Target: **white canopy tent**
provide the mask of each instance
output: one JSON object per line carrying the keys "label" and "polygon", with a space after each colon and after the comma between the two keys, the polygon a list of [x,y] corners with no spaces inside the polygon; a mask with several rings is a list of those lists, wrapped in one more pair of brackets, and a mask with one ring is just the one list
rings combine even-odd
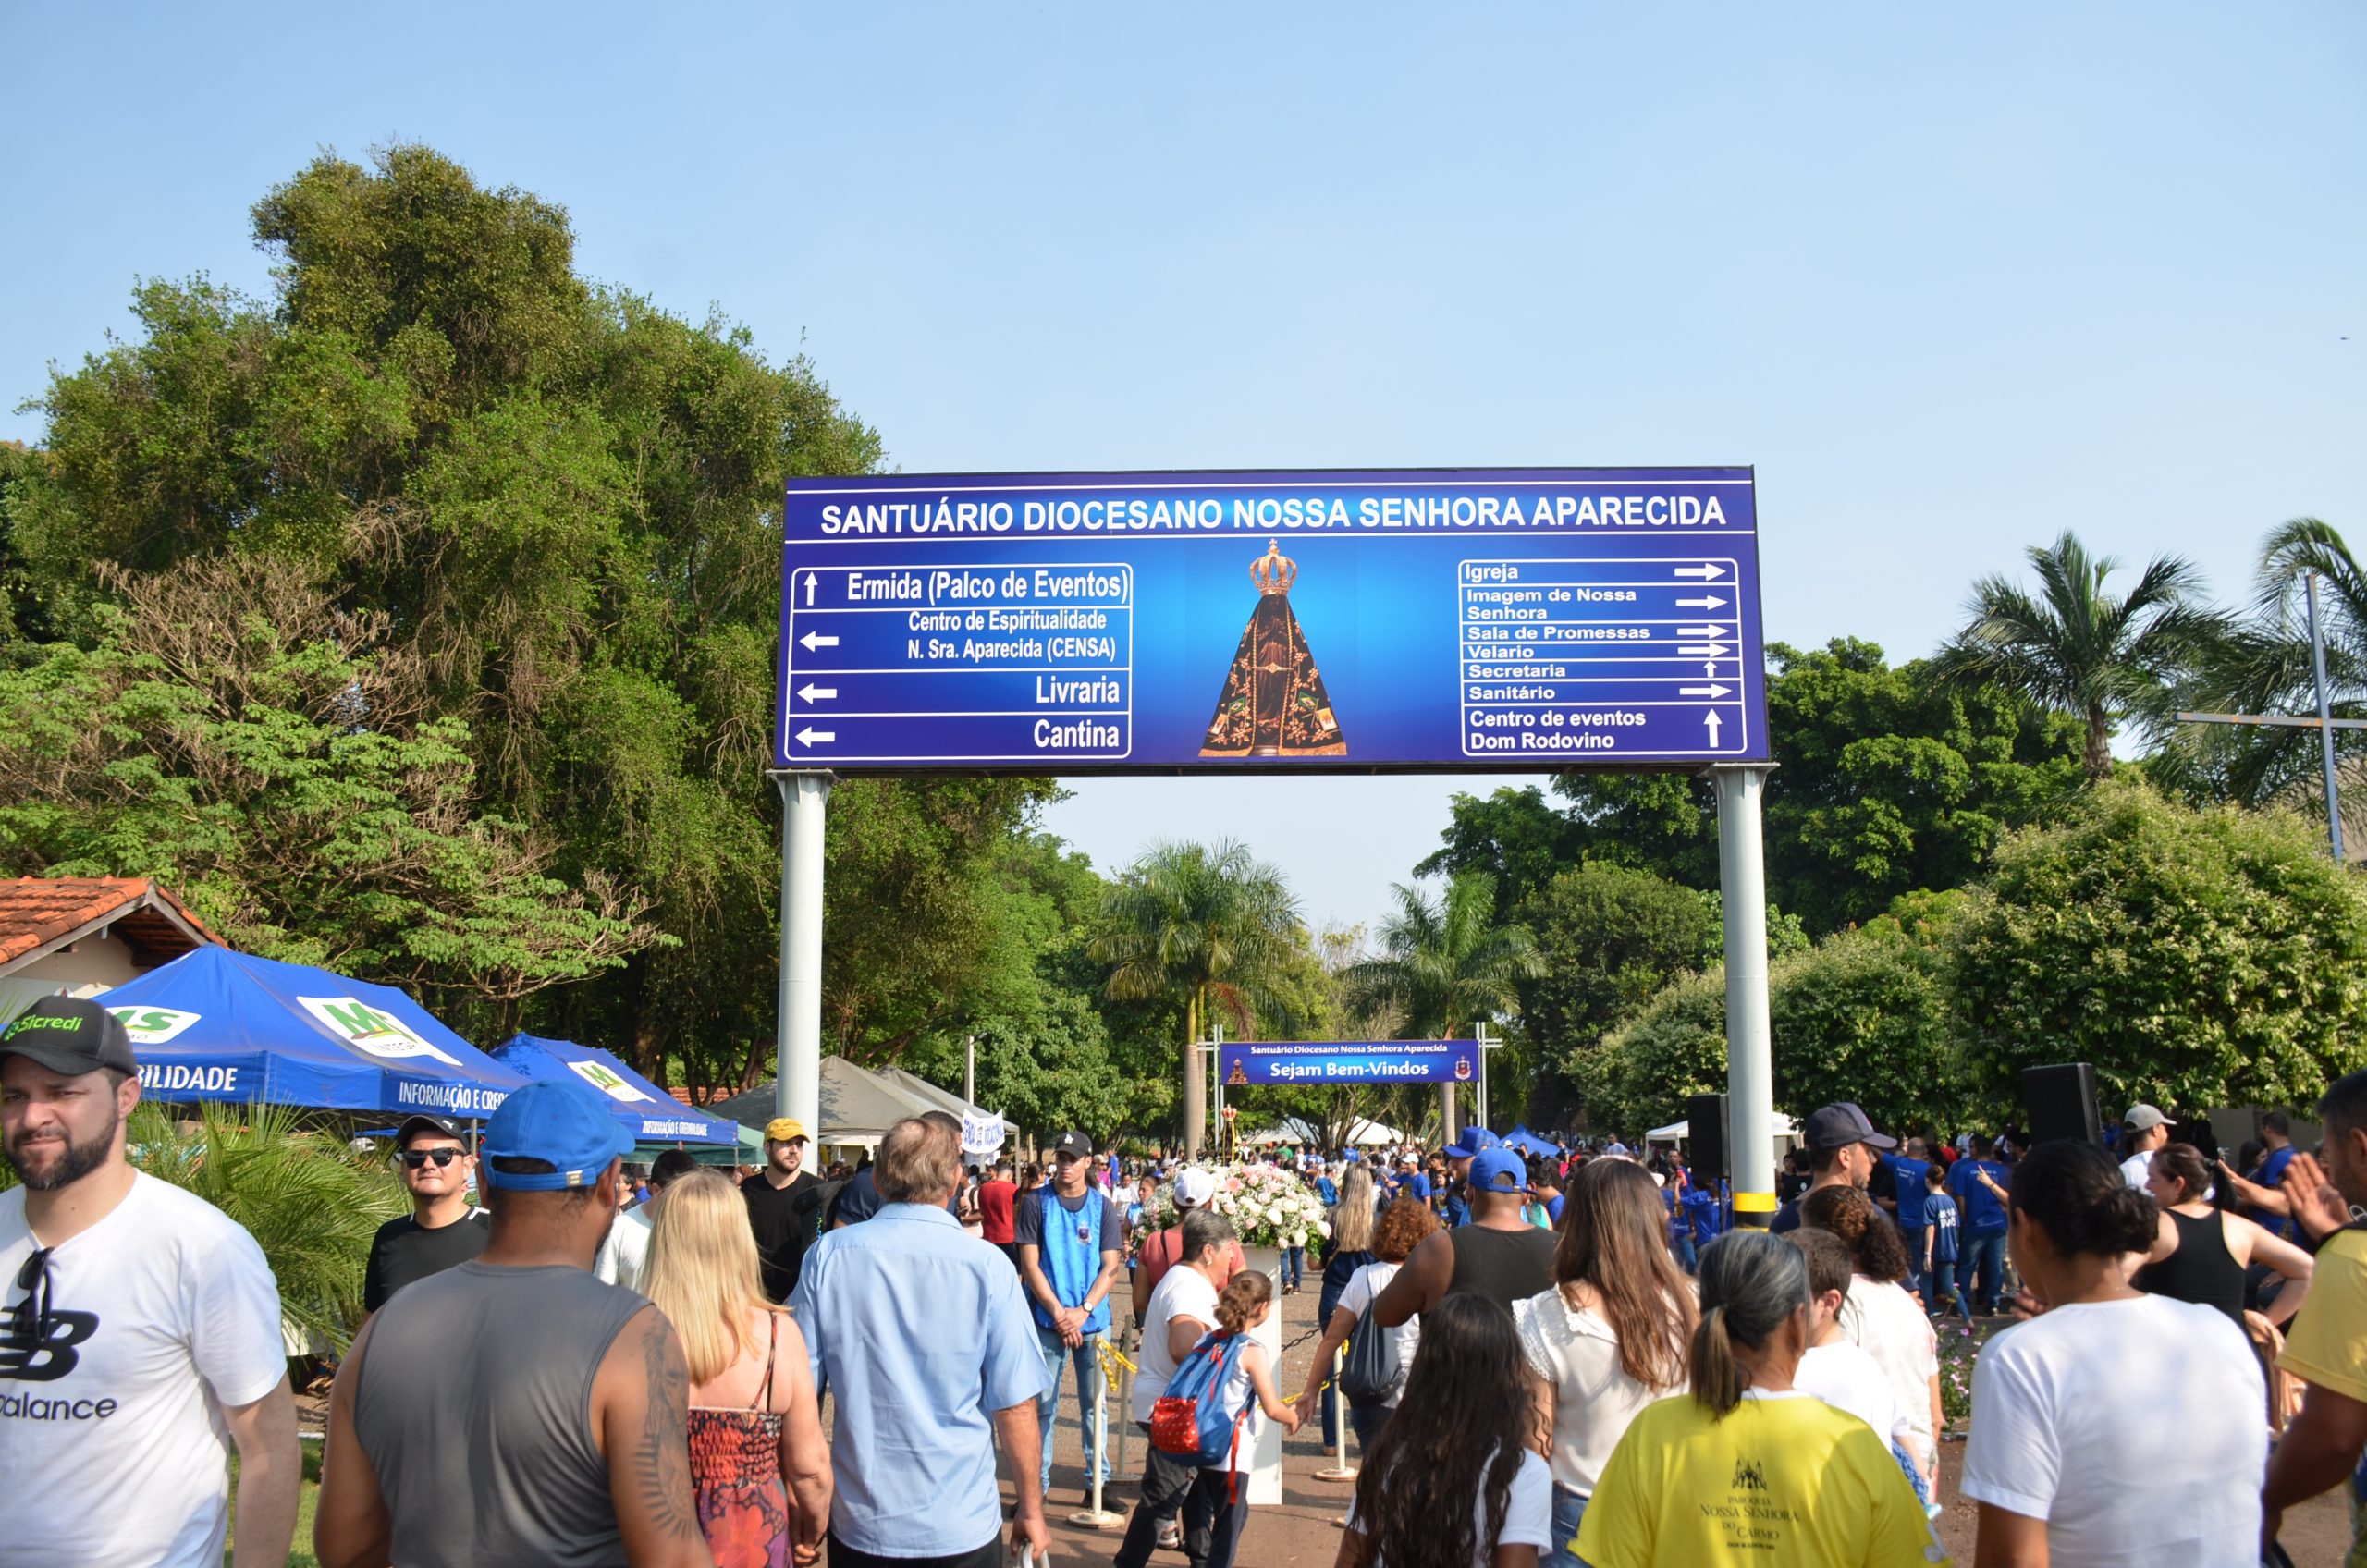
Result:
{"label": "white canopy tent", "polygon": [[[1774,1112],[1771,1118],[1779,1158],[1783,1151],[1797,1144],[1799,1136],[1795,1120],[1783,1112]],[[1688,1121],[1678,1121],[1665,1126],[1650,1130],[1644,1137],[1647,1144],[1662,1143],[1674,1145],[1688,1138],[1690,1130]]]}
{"label": "white canopy tent", "polygon": [[[1245,1134],[1242,1141],[1254,1145],[1275,1143],[1296,1145],[1312,1145],[1320,1141],[1320,1131],[1299,1118],[1290,1116],[1275,1126]],[[1404,1134],[1383,1124],[1360,1119],[1352,1125],[1346,1144],[1353,1146],[1368,1147],[1402,1143]]]}

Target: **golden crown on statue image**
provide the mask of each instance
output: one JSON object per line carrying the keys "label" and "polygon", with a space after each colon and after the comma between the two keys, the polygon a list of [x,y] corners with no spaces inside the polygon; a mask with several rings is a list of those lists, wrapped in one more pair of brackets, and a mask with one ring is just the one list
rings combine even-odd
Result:
{"label": "golden crown on statue image", "polygon": [[1286,594],[1294,582],[1298,570],[1296,563],[1280,553],[1279,540],[1270,540],[1268,554],[1257,559],[1250,569],[1250,573],[1263,595]]}

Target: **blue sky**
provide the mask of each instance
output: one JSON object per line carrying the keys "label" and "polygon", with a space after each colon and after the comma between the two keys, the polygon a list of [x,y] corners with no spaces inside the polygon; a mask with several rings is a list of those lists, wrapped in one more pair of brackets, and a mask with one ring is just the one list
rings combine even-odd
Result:
{"label": "blue sky", "polygon": [[[315,153],[416,139],[570,210],[583,271],[693,315],[717,306],[777,357],[803,349],[905,470],[1748,462],[1759,468],[1768,635],[1799,643],[1854,633],[1903,656],[1926,652],[1954,621],[1970,580],[2067,527],[2123,557],[2188,553],[2234,598],[2265,528],[2302,513],[2367,532],[2367,9],[2322,5],[1478,6],[7,6],[18,156],[0,227],[0,401],[10,405],[126,325],[134,278],[194,273],[264,289],[246,208]],[[1082,780],[1050,825],[1113,868],[1157,837],[1238,834],[1290,873],[1311,919],[1371,919],[1438,833],[1451,790],[1492,780]],[[0,435],[37,438],[39,414],[0,411]]]}

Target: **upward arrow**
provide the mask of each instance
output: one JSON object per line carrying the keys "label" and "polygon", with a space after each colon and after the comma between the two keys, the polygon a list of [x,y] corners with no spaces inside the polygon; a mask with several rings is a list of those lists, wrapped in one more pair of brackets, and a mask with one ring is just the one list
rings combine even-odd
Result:
{"label": "upward arrow", "polygon": [[815,572],[809,571],[804,576],[805,604],[809,606],[813,606],[815,599],[816,578]]}
{"label": "upward arrow", "polygon": [[1705,715],[1705,722],[1708,733],[1708,743],[1711,748],[1715,749],[1719,743],[1720,715],[1714,710],[1710,710]]}

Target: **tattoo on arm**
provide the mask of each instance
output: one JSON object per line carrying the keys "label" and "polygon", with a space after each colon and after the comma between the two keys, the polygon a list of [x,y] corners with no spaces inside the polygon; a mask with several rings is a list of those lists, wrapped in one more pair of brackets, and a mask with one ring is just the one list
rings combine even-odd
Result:
{"label": "tattoo on arm", "polygon": [[631,1453],[635,1494],[646,1519],[661,1538],[703,1539],[694,1507],[687,1459],[687,1404],[690,1387],[686,1365],[671,1326],[661,1313],[650,1308],[641,1313],[646,1404],[642,1428]]}

